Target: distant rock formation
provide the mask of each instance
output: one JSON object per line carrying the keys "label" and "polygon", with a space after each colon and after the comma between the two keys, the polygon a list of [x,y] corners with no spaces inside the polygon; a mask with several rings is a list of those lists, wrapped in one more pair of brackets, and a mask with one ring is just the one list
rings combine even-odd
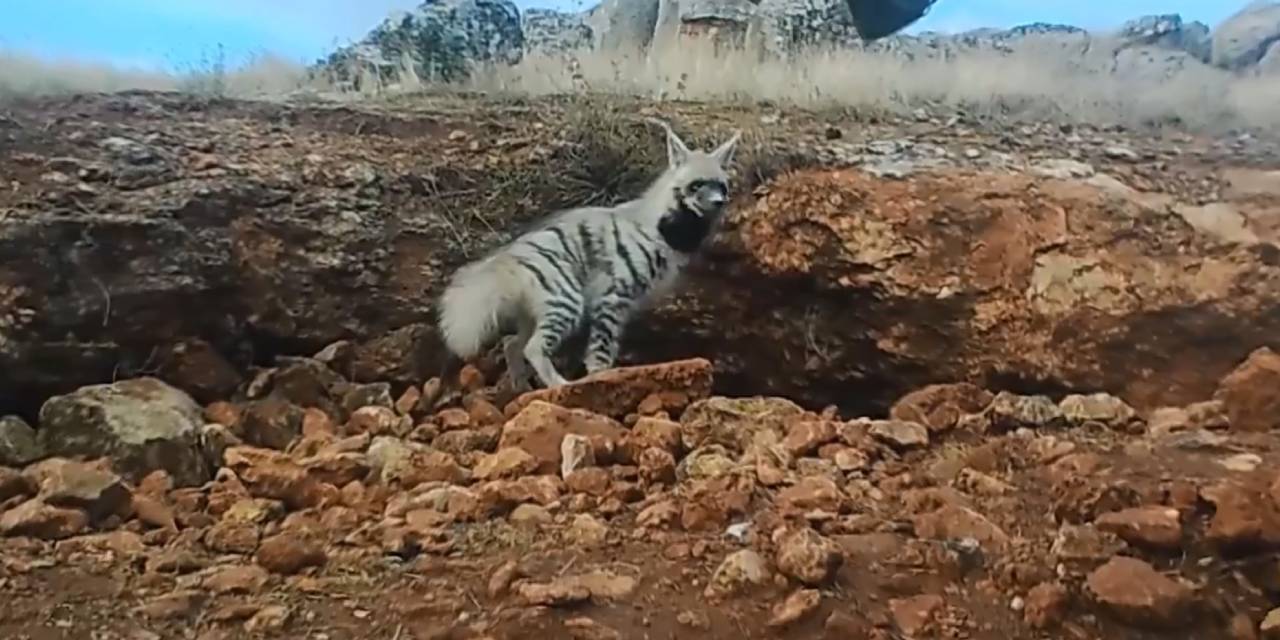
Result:
{"label": "distant rock formation", "polygon": [[717,49],[732,48],[782,58],[818,48],[867,51],[909,59],[943,59],[976,51],[1008,55],[1030,50],[1045,51],[1092,71],[1143,77],[1169,77],[1210,64],[1231,71],[1265,74],[1280,73],[1280,0],[1256,1],[1212,31],[1203,23],[1185,20],[1178,14],[1148,15],[1131,20],[1112,32],[1097,35],[1069,25],[1034,23],[1007,29],[978,29],[955,34],[928,32],[913,35],[899,34],[865,43],[859,36],[846,0],[605,0],[583,13],[528,9],[522,16],[511,0],[429,0],[413,11],[390,18],[358,43],[335,52],[321,66],[340,78],[357,81],[363,76],[392,77],[409,63],[421,78],[447,81],[463,78],[475,62],[515,63],[526,52],[557,55],[583,50],[635,52],[680,49],[683,44],[708,43]]}
{"label": "distant rock formation", "polygon": [[1226,69],[1239,70],[1255,65],[1264,58],[1275,43],[1280,42],[1280,0],[1259,0],[1250,4],[1221,24],[1212,35],[1212,60],[1215,65]]}
{"label": "distant rock formation", "polygon": [[[391,15],[360,42],[340,49],[321,62],[320,68],[343,81],[359,84],[365,76],[372,75],[384,81],[394,81],[407,64],[424,80],[452,81],[466,77],[470,65],[477,62],[512,64],[520,62],[526,46],[519,10],[511,0],[428,0],[414,10]],[[564,41],[573,33],[571,29],[558,32],[554,39]]]}

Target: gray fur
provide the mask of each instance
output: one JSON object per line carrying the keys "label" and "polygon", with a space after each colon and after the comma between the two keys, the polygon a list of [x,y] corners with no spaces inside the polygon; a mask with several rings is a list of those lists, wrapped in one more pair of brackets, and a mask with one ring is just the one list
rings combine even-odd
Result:
{"label": "gray fur", "polygon": [[[441,334],[456,358],[468,359],[477,355],[501,334],[511,334],[504,347],[510,377],[515,387],[525,389],[530,366],[545,386],[558,386],[567,382],[550,361],[562,341],[585,322],[589,327],[585,367],[591,373],[614,366],[622,327],[635,312],[670,289],[691,257],[692,248],[720,219],[728,199],[726,170],[740,137],[738,133],[712,152],[690,150],[666,124],[658,122],[666,130],[668,167],[639,198],[613,207],[584,207],[559,212],[490,254],[457,270],[442,296],[437,313]],[[692,242],[668,241],[679,236],[672,229],[688,231],[683,237]]]}

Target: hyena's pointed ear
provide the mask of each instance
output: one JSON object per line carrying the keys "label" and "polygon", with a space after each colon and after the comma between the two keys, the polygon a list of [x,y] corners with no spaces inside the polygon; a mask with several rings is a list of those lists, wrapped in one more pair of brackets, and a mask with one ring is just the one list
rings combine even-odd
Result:
{"label": "hyena's pointed ear", "polygon": [[667,149],[669,166],[677,166],[683,164],[690,155],[690,151],[685,143],[679,137],[675,132],[668,127],[666,131],[667,137]]}
{"label": "hyena's pointed ear", "polygon": [[722,167],[727,167],[731,162],[741,137],[741,131],[735,131],[732,137],[712,152],[712,155]]}
{"label": "hyena's pointed ear", "polygon": [[671,128],[666,122],[653,118],[645,118],[650,122],[659,126],[663,129],[666,135],[666,144],[669,166],[676,166],[684,163],[690,154],[690,151],[687,146]]}

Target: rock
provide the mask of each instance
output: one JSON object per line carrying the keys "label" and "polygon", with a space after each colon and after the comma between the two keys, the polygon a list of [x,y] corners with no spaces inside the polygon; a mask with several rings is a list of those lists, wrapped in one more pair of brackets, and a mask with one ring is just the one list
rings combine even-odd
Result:
{"label": "rock", "polygon": [[260,567],[252,565],[234,565],[216,569],[204,578],[203,585],[215,594],[259,594],[271,579],[267,571]]}
{"label": "rock", "polygon": [[1272,78],[1280,76],[1280,40],[1271,44],[1262,58],[1256,65],[1256,73],[1262,77]]}
{"label": "rock", "polygon": [[860,617],[837,609],[831,612],[823,626],[823,640],[839,640],[857,638],[871,637],[871,624]]}
{"label": "rock", "polygon": [[1280,512],[1274,500],[1262,492],[1231,482],[1224,482],[1201,490],[1201,497],[1214,506],[1214,513],[1205,532],[1205,540],[1223,551],[1233,553],[1248,552],[1280,548]]}
{"label": "rock", "polygon": [[516,579],[524,576],[517,562],[513,561],[507,561],[494,570],[487,584],[487,594],[492,599],[496,599],[501,597],[506,594],[512,584]]}
{"label": "rock", "polygon": [[1031,172],[1039,176],[1063,180],[1074,178],[1087,178],[1095,175],[1096,171],[1092,165],[1075,160],[1065,159],[1049,159],[1036,162],[1031,168]]}
{"label": "rock", "polygon": [[518,447],[531,454],[538,462],[537,473],[556,473],[561,469],[561,444],[565,436],[571,434],[587,437],[593,442],[597,460],[606,459],[605,453],[621,441],[627,431],[613,419],[581,409],[569,409],[538,400],[531,403],[505,425],[499,443],[499,448]]}
{"label": "rock", "polygon": [[500,448],[496,453],[484,456],[477,463],[474,468],[473,474],[476,479],[480,481],[509,478],[515,478],[533,473],[540,463],[531,455],[521,448]]}
{"label": "rock", "polygon": [[659,448],[678,457],[683,451],[681,437],[681,425],[673,421],[642,416],[631,429],[627,437],[624,447],[632,452],[630,457],[635,458],[638,453],[650,448]]}
{"label": "rock", "polygon": [[567,13],[550,9],[528,8],[523,11],[522,26],[527,51],[551,54],[569,53],[577,50],[590,48],[593,43],[594,31],[584,21],[585,15],[578,13]]}
{"label": "rock", "polygon": [[1250,353],[1247,359],[1221,381],[1215,399],[1221,401],[1232,429],[1243,431],[1268,431],[1280,425],[1280,385],[1280,356],[1267,347],[1262,347]]}
{"label": "rock", "polygon": [[979,542],[984,548],[997,551],[1006,548],[1010,541],[1008,535],[1001,529],[982,515],[966,507],[955,505],[947,505],[929,513],[919,515],[912,519],[916,536],[921,538],[941,541],[971,538]]}
{"label": "rock", "polygon": [[302,434],[302,420],[305,415],[301,408],[285,399],[274,396],[246,404],[241,417],[241,431],[244,443],[259,447],[284,451]]}
{"label": "rock", "polygon": [[157,620],[176,620],[191,617],[203,604],[207,598],[206,594],[193,590],[182,590],[159,596],[138,607],[137,612],[146,618]]}
{"label": "rock", "polygon": [[749,594],[753,589],[762,588],[772,583],[773,573],[766,560],[755,551],[744,549],[729,555],[714,572],[704,591],[704,596],[710,600],[717,600]]}
{"label": "rock", "polygon": [[963,416],[979,413],[989,405],[994,397],[990,392],[968,383],[930,385],[912,392],[901,398],[890,408],[890,419],[906,422],[912,422],[925,425],[931,433],[939,433],[949,431],[955,428]]}
{"label": "rock", "polygon": [[1070,595],[1066,588],[1058,583],[1041,583],[1030,589],[1026,598],[1023,613],[1024,621],[1034,629],[1046,629],[1058,624],[1065,617],[1070,601]]}
{"label": "rock", "polygon": [[908,598],[890,600],[889,607],[895,623],[898,628],[907,637],[919,637],[934,621],[939,612],[945,607],[945,602],[941,596],[935,595],[921,595]]}
{"label": "rock", "polygon": [[89,526],[89,515],[80,509],[55,507],[33,498],[0,514],[0,536],[24,536],[47,540],[62,540],[78,534]]}
{"label": "rock", "polygon": [[623,636],[617,630],[585,617],[569,618],[564,623],[565,628],[572,640],[622,640]]}
{"label": "rock", "polygon": [[638,461],[641,477],[646,482],[652,484],[673,484],[677,479],[676,462],[674,456],[668,451],[652,446],[641,454]]}
{"label": "rock", "polygon": [[1010,431],[1022,428],[1041,428],[1062,426],[1065,420],[1061,408],[1046,396],[1022,396],[1006,392],[999,392],[984,413],[992,428],[998,431]]}
{"label": "rock", "polygon": [[674,525],[681,517],[681,509],[673,501],[663,500],[650,505],[640,511],[636,518],[637,527],[654,529],[663,528],[668,528]]}
{"label": "rock", "polygon": [[512,506],[524,503],[533,503],[544,506],[553,504],[561,497],[564,487],[560,479],[554,476],[528,476],[509,481],[493,481],[480,485],[478,489],[482,502],[497,507],[508,505]]}
{"label": "rock", "polygon": [[67,457],[105,457],[111,460],[114,469],[132,481],[137,481],[154,470],[163,469],[171,475],[178,486],[193,486],[209,480],[212,474],[200,445],[200,434],[204,424],[201,408],[186,394],[154,378],[139,378],[106,385],[87,386],[71,393],[50,398],[40,409],[38,441],[46,454]]}
{"label": "rock", "polygon": [[1209,27],[1199,22],[1185,23],[1179,14],[1147,15],[1126,22],[1116,35],[1125,42],[1126,46],[1142,45],[1185,52],[1201,62],[1209,62],[1212,46]]}
{"label": "rock", "polygon": [[554,519],[552,515],[546,508],[539,505],[531,504],[520,504],[509,514],[509,520],[515,524],[528,524],[543,525],[551,523]]}
{"label": "rock", "polygon": [[793,593],[784,601],[773,607],[771,617],[767,623],[768,627],[784,627],[796,622],[812,613],[820,606],[822,598],[820,591],[812,589],[802,589]]}
{"label": "rock", "polygon": [[1257,234],[1250,228],[1249,221],[1232,203],[1213,202],[1202,205],[1179,205],[1174,208],[1175,212],[1193,228],[1209,237],[1230,243],[1253,244],[1259,241]]}
{"label": "rock", "polygon": [[565,485],[567,490],[574,493],[581,493],[598,497],[604,497],[609,493],[611,481],[610,473],[603,468],[591,467],[572,472],[565,480]]}
{"label": "rock", "polygon": [[467,475],[453,456],[420,444],[404,441],[393,437],[383,436],[374,438],[368,450],[367,457],[371,471],[376,474],[384,484],[395,485],[406,490],[427,482],[462,482]]}
{"label": "rock", "polygon": [[323,566],[328,561],[324,550],[310,542],[288,534],[281,534],[263,540],[255,555],[256,562],[270,572],[289,575],[297,573],[307,568]]}
{"label": "rock", "polygon": [[283,605],[270,605],[262,607],[244,625],[245,632],[254,635],[265,635],[269,633],[278,632],[286,628],[292,615],[290,609]]}
{"label": "rock", "polygon": [[1182,547],[1183,533],[1178,510],[1173,508],[1157,506],[1149,506],[1126,509],[1103,514],[1097,518],[1095,524],[1100,531],[1112,533],[1129,543],[1139,547],[1175,551]]}
{"label": "rock", "polygon": [[1172,629],[1189,618],[1194,610],[1194,592],[1190,587],[1164,576],[1147,563],[1137,559],[1117,556],[1088,575],[1084,587],[1101,607],[1123,621],[1135,626],[1159,629]]}
{"label": "rock", "polygon": [[783,398],[761,397],[735,398],[713,397],[693,403],[681,416],[681,437],[685,448],[691,450],[708,445],[719,445],[735,452],[744,452],[764,436],[767,441],[780,442],[785,436],[789,425],[808,416],[808,412],[793,402]]}
{"label": "rock", "polygon": [[33,496],[39,487],[27,477],[16,470],[0,466],[0,506],[13,498]]}
{"label": "rock", "polygon": [[231,521],[225,519],[209,528],[204,537],[203,542],[206,548],[217,553],[248,555],[257,552],[261,538],[261,527],[255,524]]}
{"label": "rock", "polygon": [[775,535],[778,549],[776,563],[779,570],[784,574],[808,586],[820,586],[828,582],[843,563],[844,558],[839,549],[835,544],[811,529],[803,528],[788,532],[784,531]]}
{"label": "rock", "polygon": [[775,503],[782,514],[802,516],[812,512],[819,512],[829,514],[841,514],[848,510],[851,500],[830,478],[818,477],[805,477],[794,485],[779,492],[775,499]]}
{"label": "rock", "polygon": [[593,548],[603,545],[608,537],[609,529],[605,524],[589,514],[579,514],[574,519],[565,533],[567,540],[577,548]]}
{"label": "rock", "polygon": [[483,429],[464,429],[442,433],[430,440],[432,448],[457,456],[475,452],[487,452],[495,450],[499,440],[500,430],[492,427]]}
{"label": "rock", "polygon": [[925,426],[916,423],[897,421],[873,421],[868,432],[877,439],[900,451],[927,447],[929,443],[929,433]]}
{"label": "rock", "polygon": [[36,433],[24,420],[16,416],[2,416],[0,420],[0,466],[8,466],[21,467],[36,461],[43,456],[42,449],[38,443]]}
{"label": "rock", "polygon": [[527,605],[561,606],[589,600],[603,602],[625,599],[633,593],[638,585],[637,580],[629,576],[621,576],[608,571],[598,570],[589,573],[559,578],[550,583],[536,583],[520,581],[512,585],[512,589]]}
{"label": "rock", "polygon": [[367,434],[372,437],[383,436],[406,437],[413,428],[413,423],[411,418],[396,413],[394,409],[384,406],[365,405],[352,411],[351,415],[344,428],[344,432],[348,434]]}
{"label": "rock", "polygon": [[817,421],[798,421],[791,424],[785,437],[782,442],[782,446],[791,456],[800,456],[809,455],[817,451],[820,446],[836,441],[839,433],[834,422],[819,420]]}
{"label": "rock", "polygon": [[76,509],[86,512],[92,521],[99,521],[113,515],[126,515],[132,499],[132,492],[122,482],[121,478],[100,465],[90,464],[57,458],[51,458],[28,468],[26,473],[38,488],[38,497],[48,505]]}
{"label": "rock", "polygon": [[401,52],[412,51],[415,77],[450,82],[467,78],[472,65],[485,63],[514,64],[520,61],[524,46],[519,10],[511,0],[442,0],[437,2],[425,2],[414,10],[396,13],[370,32],[362,41],[339,49],[328,56],[320,68],[359,89],[363,74],[385,82],[400,81]]}
{"label": "rock", "polygon": [[557,387],[526,392],[507,406],[505,413],[510,416],[523,411],[533,403],[541,401],[569,409],[581,409],[618,419],[635,412],[639,404],[650,395],[674,391],[683,394],[687,403],[704,398],[709,394],[712,383],[712,366],[708,360],[699,358],[657,364],[623,367],[601,371]]}
{"label": "rock", "polygon": [[566,434],[560,444],[561,453],[560,474],[566,479],[577,470],[596,465],[594,449],[590,439],[576,434]]}
{"label": "rock", "polygon": [[1280,608],[1276,608],[1268,612],[1259,626],[1259,631],[1262,640],[1275,640],[1280,637]]}
{"label": "rock", "polygon": [[1273,0],[1259,0],[1250,3],[1217,26],[1212,36],[1212,60],[1215,65],[1232,70],[1239,70],[1259,62],[1270,44],[1280,39],[1280,3]]}
{"label": "rock", "polygon": [[734,472],[739,466],[724,447],[717,445],[712,445],[690,452],[680,463],[677,468],[677,479],[681,482],[718,478]]}
{"label": "rock", "polygon": [[1058,405],[1066,420],[1073,425],[1078,426],[1091,422],[1103,424],[1114,429],[1124,429],[1137,419],[1137,412],[1120,399],[1104,393],[1086,395],[1074,394],[1066,396]]}
{"label": "rock", "polygon": [[300,509],[320,506],[330,494],[325,490],[325,486],[307,473],[303,468],[287,455],[272,450],[241,446],[228,449],[225,453],[226,467],[231,469],[252,495],[256,497],[282,501],[292,509]]}
{"label": "rock", "polygon": [[1050,550],[1058,560],[1065,563],[1080,563],[1094,565],[1121,551],[1125,545],[1116,536],[1099,531],[1095,526],[1063,524],[1059,529]]}
{"label": "rock", "polygon": [[199,403],[209,403],[229,397],[244,381],[243,376],[229,361],[210,344],[201,339],[187,339],[174,344],[162,355],[157,376],[162,380],[189,394]]}
{"label": "rock", "polygon": [[352,348],[349,379],[359,383],[393,383],[399,385],[416,385],[437,373],[433,360],[433,350],[437,340],[433,327],[422,323],[414,323],[394,330],[374,339],[356,345]]}

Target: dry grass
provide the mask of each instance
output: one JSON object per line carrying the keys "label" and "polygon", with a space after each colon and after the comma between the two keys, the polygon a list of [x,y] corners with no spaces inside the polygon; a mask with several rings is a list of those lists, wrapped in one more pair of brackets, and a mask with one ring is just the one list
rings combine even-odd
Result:
{"label": "dry grass", "polygon": [[1218,130],[1237,127],[1280,128],[1280,83],[1273,78],[1242,77],[1203,65],[1191,65],[1170,79],[1153,74],[1132,76],[1111,72],[1112,48],[1101,39],[1086,56],[1063,56],[1058,48],[1030,44],[1011,57],[977,51],[944,58],[911,60],[890,54],[855,51],[815,51],[788,60],[767,59],[742,51],[717,51],[711,47],[687,44],[647,56],[629,52],[588,52],[565,56],[531,55],[515,67],[483,69],[472,81],[472,89],[532,96],[583,92],[646,97],[655,100],[719,101],[734,103],[768,102],[814,109],[849,108],[905,113],[925,105],[962,109],[974,115],[997,115],[1029,120],[1047,119],[1135,125],[1177,123],[1195,129]]}
{"label": "dry grass", "polygon": [[[725,51],[688,42],[651,53],[586,51],[565,56],[533,54],[514,67],[479,67],[462,89],[522,97],[589,93],[650,99],[748,104],[764,102],[815,109],[838,108],[906,113],[923,105],[957,108],[974,115],[996,115],[1018,119],[1128,124],[1178,124],[1198,131],[1237,128],[1280,129],[1280,81],[1237,76],[1201,65],[1192,66],[1172,78],[1144,75],[1128,77],[1107,71],[1112,51],[1101,40],[1089,56],[1063,56],[1057,49],[1029,45],[1013,57],[974,52],[941,59],[906,59],[894,55],[852,51],[815,51],[786,60],[768,59],[740,50]],[[0,97],[138,88],[187,91],[233,97],[272,97],[306,92],[347,100],[456,89],[427,83],[411,74],[409,61],[404,61],[405,72],[393,83],[366,75],[361,76],[358,91],[279,58],[263,55],[241,68],[225,69],[216,62],[181,73],[133,72],[100,65],[43,61],[0,51]]]}

